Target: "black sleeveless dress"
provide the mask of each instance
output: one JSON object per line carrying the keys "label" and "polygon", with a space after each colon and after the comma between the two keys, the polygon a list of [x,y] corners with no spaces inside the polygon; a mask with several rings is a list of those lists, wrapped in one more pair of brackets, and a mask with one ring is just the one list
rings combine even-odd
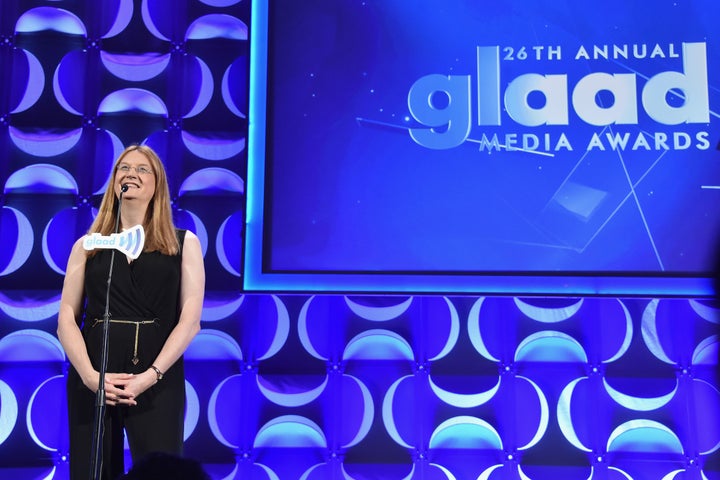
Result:
{"label": "black sleeveless dress", "polygon": [[[177,230],[181,250],[178,255],[169,256],[156,252],[144,252],[130,264],[124,254],[115,251],[110,294],[110,321],[107,373],[143,373],[151,366],[178,320],[182,250],[186,230]],[[165,374],[163,379],[138,397],[136,407],[107,406],[103,444],[103,478],[113,479],[124,472],[123,431],[126,433],[133,459],[137,460],[148,453],[158,451],[181,454],[182,450],[185,401],[185,382],[182,356]],[[95,394],[85,386],[72,366],[68,375],[68,402],[70,437],[70,457],[71,479],[85,480],[89,477],[95,410]],[[102,342],[102,321],[104,317],[108,278],[112,250],[100,250],[87,260],[85,270],[85,292],[86,300],[82,330],[89,356],[96,370],[100,370]]]}

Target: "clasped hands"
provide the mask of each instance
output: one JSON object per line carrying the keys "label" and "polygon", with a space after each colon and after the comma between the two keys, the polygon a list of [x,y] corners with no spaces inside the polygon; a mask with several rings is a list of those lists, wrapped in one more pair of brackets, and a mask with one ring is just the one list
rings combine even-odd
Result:
{"label": "clasped hands", "polygon": [[[139,374],[117,373],[106,373],[104,382],[105,394],[105,401],[106,405],[115,406],[120,405],[133,406],[137,405],[137,397],[157,382],[157,377],[153,371],[151,376],[147,371]],[[97,386],[99,382],[99,373],[95,371],[95,381],[89,385],[85,385],[97,394]]]}

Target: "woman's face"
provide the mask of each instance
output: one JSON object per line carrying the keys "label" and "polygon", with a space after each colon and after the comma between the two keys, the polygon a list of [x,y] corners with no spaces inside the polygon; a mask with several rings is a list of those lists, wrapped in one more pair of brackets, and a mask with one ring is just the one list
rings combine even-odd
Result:
{"label": "woman's face", "polygon": [[117,164],[115,177],[114,188],[115,194],[119,196],[121,190],[123,185],[127,185],[127,190],[123,195],[123,200],[138,201],[142,203],[149,204],[155,192],[155,173],[150,161],[141,153],[137,151],[131,151]]}

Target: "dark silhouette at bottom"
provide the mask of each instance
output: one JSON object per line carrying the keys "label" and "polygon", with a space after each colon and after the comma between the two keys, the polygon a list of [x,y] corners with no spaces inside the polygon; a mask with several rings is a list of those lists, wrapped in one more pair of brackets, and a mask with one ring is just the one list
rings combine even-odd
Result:
{"label": "dark silhouette at bottom", "polygon": [[212,480],[199,461],[192,459],[178,456],[173,454],[161,452],[155,452],[147,455],[134,464],[130,470],[125,474],[121,476],[116,480]]}

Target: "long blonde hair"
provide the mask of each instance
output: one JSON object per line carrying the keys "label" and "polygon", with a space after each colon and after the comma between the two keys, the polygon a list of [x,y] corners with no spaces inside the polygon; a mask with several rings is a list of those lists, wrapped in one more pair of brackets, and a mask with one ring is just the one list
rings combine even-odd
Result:
{"label": "long blonde hair", "polygon": [[[114,191],[115,181],[118,165],[128,153],[135,151],[144,155],[150,163],[154,173],[155,183],[155,192],[148,207],[143,224],[145,231],[145,238],[144,251],[156,251],[168,255],[176,255],[179,251],[179,246],[173,221],[167,177],[163,164],[156,152],[147,145],[133,145],[128,147],[120,154],[113,167],[113,172],[108,186],[102,198],[98,213],[90,228],[88,233],[99,233],[103,235],[111,235],[114,231],[117,219],[118,199]],[[97,250],[92,250],[88,252],[91,257]]]}

